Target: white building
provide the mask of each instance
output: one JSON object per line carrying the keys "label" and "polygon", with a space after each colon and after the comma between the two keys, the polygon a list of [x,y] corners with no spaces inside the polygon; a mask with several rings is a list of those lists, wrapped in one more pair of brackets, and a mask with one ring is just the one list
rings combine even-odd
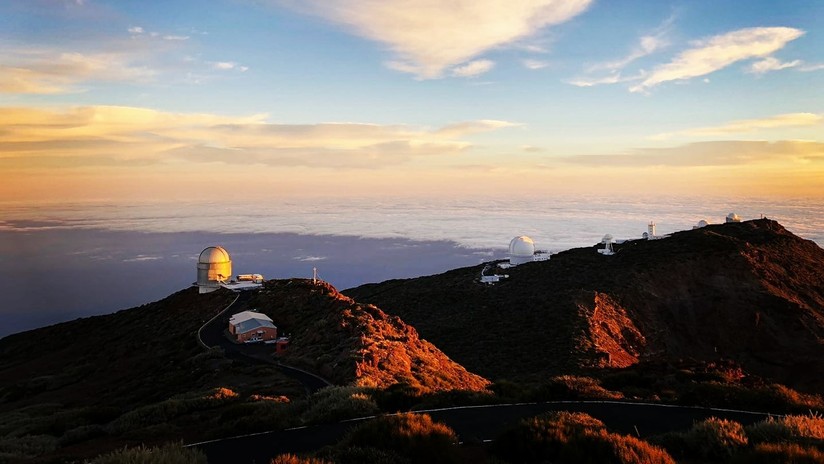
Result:
{"label": "white building", "polygon": [[613,236],[610,234],[606,234],[603,238],[601,243],[605,245],[603,249],[597,249],[598,253],[607,256],[614,254],[613,246],[614,240]]}
{"label": "white building", "polygon": [[509,246],[509,251],[510,265],[515,266],[528,262],[534,261],[535,249],[533,240],[526,236],[519,236],[511,239]]}
{"label": "white building", "polygon": [[229,321],[229,331],[235,338],[239,342],[249,342],[273,340],[277,338],[277,328],[270,317],[254,311],[243,311],[243,312],[232,315]]}
{"label": "white building", "polygon": [[197,265],[197,286],[198,284],[200,294],[212,292],[220,288],[222,283],[228,282],[232,274],[232,265],[230,257],[227,251],[220,246],[206,247],[200,254]]}
{"label": "white building", "polygon": [[741,221],[740,217],[736,214],[731,212],[727,215],[725,223],[734,223],[741,222]]}
{"label": "white building", "polygon": [[705,227],[709,225],[709,222],[705,220],[701,219],[697,224],[698,225],[693,226],[693,229],[697,229]]}

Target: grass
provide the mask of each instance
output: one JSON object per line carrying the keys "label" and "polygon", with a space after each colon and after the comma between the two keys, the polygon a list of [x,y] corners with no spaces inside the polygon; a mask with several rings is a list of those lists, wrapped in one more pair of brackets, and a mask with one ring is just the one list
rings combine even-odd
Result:
{"label": "grass", "polygon": [[206,457],[203,453],[198,450],[191,448],[185,448],[179,444],[168,444],[158,447],[152,447],[140,446],[132,448],[126,448],[99,456],[91,461],[91,464],[207,464]]}

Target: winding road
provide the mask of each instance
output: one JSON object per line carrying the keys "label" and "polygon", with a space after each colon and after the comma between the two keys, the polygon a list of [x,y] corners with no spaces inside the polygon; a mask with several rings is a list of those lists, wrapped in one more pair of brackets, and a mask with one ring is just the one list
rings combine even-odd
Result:
{"label": "winding road", "polygon": [[[669,431],[687,429],[695,422],[714,416],[734,420],[745,425],[765,419],[769,414],[744,411],[639,403],[600,401],[587,401],[565,402],[556,402],[462,407],[420,411],[428,414],[436,421],[444,423],[453,429],[464,443],[475,443],[491,441],[507,428],[522,419],[552,411],[569,411],[584,412],[604,422],[609,429],[617,432],[645,437]],[[337,442],[347,430],[370,417],[335,423],[255,434],[188,445],[196,447],[205,453],[210,464],[235,463],[266,463],[279,454],[309,452]]]}
{"label": "winding road", "polygon": [[228,358],[248,360],[274,365],[283,373],[301,383],[309,394],[332,384],[319,376],[278,362],[272,357],[274,350],[273,346],[260,343],[256,344],[237,344],[228,339],[224,333],[228,327],[231,315],[250,309],[249,304],[251,297],[251,291],[239,292],[235,300],[216,316],[202,326],[197,333],[198,341],[204,348],[221,347]]}

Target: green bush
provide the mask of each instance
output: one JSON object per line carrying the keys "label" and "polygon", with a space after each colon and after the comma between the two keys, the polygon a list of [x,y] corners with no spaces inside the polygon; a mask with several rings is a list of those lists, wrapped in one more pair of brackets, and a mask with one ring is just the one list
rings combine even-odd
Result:
{"label": "green bush", "polygon": [[344,449],[353,448],[374,448],[379,450],[390,451],[415,462],[447,463],[458,461],[456,450],[457,436],[448,426],[433,422],[429,415],[423,414],[404,413],[399,415],[385,416],[370,420],[358,426],[348,433],[341,442],[340,446]]}
{"label": "green bush", "polygon": [[206,457],[203,453],[196,449],[192,448],[185,448],[179,444],[169,444],[158,447],[149,447],[141,446],[133,448],[126,448],[110,453],[99,456],[90,462],[93,464],[207,464]]}
{"label": "green bush", "polygon": [[371,416],[379,413],[380,409],[372,397],[371,390],[360,387],[326,387],[317,392],[309,398],[310,406],[301,416],[304,422],[313,424],[331,422],[353,418]]}

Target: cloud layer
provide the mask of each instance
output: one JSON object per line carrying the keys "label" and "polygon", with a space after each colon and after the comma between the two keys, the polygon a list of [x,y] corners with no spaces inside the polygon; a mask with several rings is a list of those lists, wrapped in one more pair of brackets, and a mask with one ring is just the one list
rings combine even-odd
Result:
{"label": "cloud layer", "polygon": [[[385,44],[397,57],[388,63],[391,68],[415,74],[419,78],[428,79],[441,77],[446,70],[464,64],[490,49],[507,45],[534,35],[544,27],[568,21],[588,8],[593,0],[326,0],[308,0],[285,3],[297,9],[307,11],[331,21],[344,25],[358,35]],[[452,73],[459,76],[476,74],[462,72],[456,69]]]}
{"label": "cloud layer", "polygon": [[497,130],[515,125],[511,122],[491,120],[468,121],[431,129],[399,125],[383,125],[356,123],[278,124],[266,123],[266,115],[254,115],[242,118],[199,114],[168,113],[142,108],[97,106],[67,109],[62,111],[0,107],[0,160],[6,168],[60,168],[86,166],[129,166],[175,162],[216,162],[228,164],[264,164],[271,165],[354,168],[377,168],[406,162],[417,156],[449,155],[465,150],[472,145],[465,137],[475,133]]}

